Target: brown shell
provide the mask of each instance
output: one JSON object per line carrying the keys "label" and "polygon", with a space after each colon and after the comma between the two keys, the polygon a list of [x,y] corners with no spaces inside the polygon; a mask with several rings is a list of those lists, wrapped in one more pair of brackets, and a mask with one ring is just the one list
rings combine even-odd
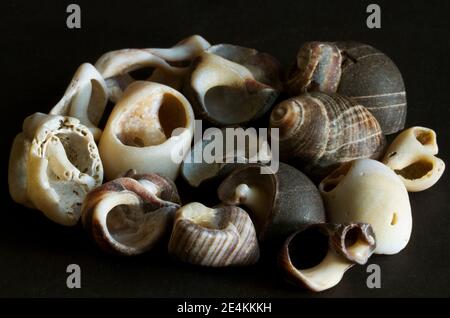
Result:
{"label": "brown shell", "polygon": [[[135,255],[140,254],[152,248],[164,234],[170,225],[174,214],[180,205],[180,199],[174,184],[169,180],[156,174],[149,174],[137,175],[133,172],[129,172],[127,177],[119,178],[106,183],[90,192],[83,203],[81,219],[84,227],[99,247],[108,252],[123,255]],[[124,194],[134,198],[135,204],[128,206],[126,202],[121,202],[119,196]],[[107,200],[115,200],[109,210],[104,211],[101,204]]]}
{"label": "brown shell", "polygon": [[365,107],[351,99],[335,94],[328,94],[317,92],[311,92],[282,102],[275,107],[270,118],[270,128],[279,128],[279,139],[280,155],[282,159],[291,160],[303,166],[308,173],[314,176],[324,176],[341,164],[358,158],[377,158],[381,156],[385,143],[385,138],[378,122],[375,118]]}

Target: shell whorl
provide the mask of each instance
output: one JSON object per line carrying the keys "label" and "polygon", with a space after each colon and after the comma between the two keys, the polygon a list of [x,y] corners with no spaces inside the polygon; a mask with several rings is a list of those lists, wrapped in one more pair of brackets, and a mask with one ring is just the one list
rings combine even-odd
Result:
{"label": "shell whorl", "polygon": [[280,154],[282,158],[299,160],[310,173],[320,175],[330,171],[339,164],[359,158],[377,158],[383,149],[385,140],[378,122],[365,107],[350,99],[336,94],[328,94],[316,92],[312,92],[285,101],[276,106],[271,115],[270,128],[279,128]]}

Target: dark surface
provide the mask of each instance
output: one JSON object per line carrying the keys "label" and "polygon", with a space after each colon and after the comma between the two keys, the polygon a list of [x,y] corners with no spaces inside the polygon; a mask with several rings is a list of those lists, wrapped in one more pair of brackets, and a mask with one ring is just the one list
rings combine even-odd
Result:
{"label": "dark surface", "polygon": [[[167,47],[194,33],[201,34],[212,43],[226,42],[259,49],[275,56],[287,67],[292,61],[299,46],[306,40],[355,40],[369,43],[387,54],[396,62],[404,77],[408,100],[407,126],[418,125],[433,128],[437,134],[441,158],[448,163],[450,102],[448,97],[450,60],[449,21],[450,1],[375,1],[382,6],[382,30],[370,30],[365,26],[367,1],[215,1],[215,5],[202,1],[124,1],[74,1],[82,7],[82,30],[68,30],[65,24],[67,2],[2,1],[0,14],[2,79],[2,194],[0,245],[0,296],[170,296],[325,297],[339,297],[450,296],[450,207],[448,170],[434,187],[426,191],[410,194],[414,224],[410,243],[400,254],[393,256],[375,256],[368,262],[380,264],[382,272],[382,289],[367,289],[366,284],[366,266],[358,266],[349,271],[337,287],[319,294],[313,294],[284,283],[273,264],[273,259],[268,253],[258,265],[246,268],[212,269],[190,266],[172,261],[164,254],[164,249],[133,258],[117,258],[103,254],[88,239],[81,227],[67,228],[52,223],[39,213],[19,206],[10,199],[7,188],[7,160],[12,139],[21,129],[23,118],[37,111],[48,112],[62,95],[77,67],[83,62],[94,62],[105,51],[127,47]],[[66,266],[72,263],[80,264],[82,271],[82,288],[76,291],[66,288]],[[217,202],[213,194],[192,194],[199,199],[208,195],[207,202]]]}

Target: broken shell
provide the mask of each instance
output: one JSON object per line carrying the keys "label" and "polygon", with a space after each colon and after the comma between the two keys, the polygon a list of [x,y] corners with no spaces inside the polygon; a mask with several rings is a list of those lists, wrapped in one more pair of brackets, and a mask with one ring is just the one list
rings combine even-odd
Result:
{"label": "broken shell", "polygon": [[85,196],[90,190],[101,184],[103,177],[103,170],[97,148],[92,135],[88,128],[80,124],[77,118],[36,113],[24,119],[23,132],[16,137],[11,154],[9,172],[9,183],[11,195],[15,201],[30,207],[34,207],[42,212],[53,221],[63,225],[75,225],[79,219],[81,206]]}
{"label": "broken shell", "polygon": [[324,199],[328,220],[333,223],[364,222],[372,225],[377,238],[377,246],[374,253],[381,254],[395,254],[401,251],[407,244],[410,238],[412,226],[411,208],[407,191],[401,180],[393,171],[383,164],[377,161],[369,159],[360,159],[343,165],[323,180],[319,185],[319,189]]}
{"label": "broken shell", "polygon": [[100,57],[96,62],[95,66],[105,79],[108,86],[109,96],[114,103],[120,98],[125,88],[136,80],[128,73],[144,68],[153,68],[154,70],[148,80],[170,86],[176,89],[180,89],[184,78],[188,74],[189,68],[189,63],[198,55],[211,45],[205,39],[198,35],[194,35],[185,39],[178,43],[170,49],[125,49],[109,52]]}
{"label": "broken shell", "polygon": [[317,92],[311,92],[282,102],[273,109],[270,119],[270,128],[279,128],[279,139],[280,155],[282,159],[295,160],[303,166],[306,172],[314,176],[324,176],[342,163],[361,158],[378,158],[384,150],[385,138],[377,121],[374,117],[365,107],[350,99],[336,94],[328,94]]}
{"label": "broken shell", "polygon": [[365,264],[374,251],[375,245],[375,237],[370,225],[361,223],[353,223],[349,224],[322,224],[310,226],[304,230],[293,233],[285,242],[279,256],[279,263],[287,280],[316,292],[322,291],[333,287],[340,282],[345,272],[356,263],[361,264]]}
{"label": "broken shell", "polygon": [[440,159],[434,156],[438,153],[438,147],[436,139],[436,134],[433,130],[423,127],[412,127],[400,133],[394,140],[387,150],[384,158],[383,163],[393,170],[401,179],[409,192],[422,191],[431,187],[440,179],[445,169],[445,163]]}
{"label": "broken shell", "polygon": [[256,119],[264,114],[270,108],[280,91],[279,66],[275,59],[265,54],[259,53],[254,50],[228,45],[220,45],[213,47],[199,55],[194,61],[192,71],[184,87],[185,94],[190,101],[196,113],[200,117],[220,126],[237,125]]}
{"label": "broken shell", "polygon": [[350,97],[363,105],[375,116],[385,134],[391,134],[403,129],[405,122],[407,109],[405,88],[401,74],[394,62],[383,53],[368,45],[354,42],[309,42],[301,47],[297,55],[297,62],[290,74],[286,84],[288,92],[292,95],[297,95],[307,91],[321,91],[329,93],[333,92]]}
{"label": "broken shell", "polygon": [[227,175],[234,169],[250,162],[269,162],[271,159],[271,154],[264,143],[264,138],[260,138],[253,128],[244,129],[240,127],[236,127],[231,135],[226,128],[219,129],[217,128],[208,128],[205,132],[203,138],[195,143],[184,159],[181,165],[180,172],[181,176],[193,187],[197,187],[203,182],[210,179]]}
{"label": "broken shell", "polygon": [[256,263],[259,258],[259,249],[254,227],[250,218],[246,212],[238,207],[225,206],[227,207],[208,208],[197,201],[184,206],[177,211],[173,230],[169,243],[169,253],[179,259],[186,262],[199,265],[216,267],[250,265]]}
{"label": "broken shell", "polygon": [[87,126],[92,133],[95,140],[98,140],[101,134],[101,130],[97,127],[103,114],[108,98],[106,85],[103,79],[94,66],[88,63],[84,63],[79,67],[61,100],[54,106],[50,112],[51,115],[55,115],[70,116],[79,119],[81,124]]}
{"label": "broken shell", "polygon": [[150,250],[162,237],[171,225],[175,212],[179,207],[180,200],[175,185],[169,180],[156,174],[148,174],[138,175],[130,172],[126,177],[116,179],[106,183],[90,192],[86,197],[82,209],[82,223],[93,239],[103,250],[113,253],[124,255],[136,255]]}
{"label": "broken shell", "polygon": [[218,189],[219,199],[224,203],[230,205],[242,205],[249,209],[259,238],[261,240],[284,238],[291,233],[308,225],[325,222],[325,212],[321,196],[314,184],[300,171],[284,163],[280,163],[277,173],[266,166],[258,164],[249,164],[235,170],[225,178]]}
{"label": "broken shell", "polygon": [[157,173],[165,176],[173,180],[177,177],[180,164],[183,158],[189,149],[193,135],[194,125],[194,116],[189,102],[177,91],[165,85],[141,81],[136,81],[128,87],[120,101],[115,106],[109,118],[99,143],[99,148],[105,169],[106,177],[111,180],[123,174],[130,169],[135,169],[140,173]]}

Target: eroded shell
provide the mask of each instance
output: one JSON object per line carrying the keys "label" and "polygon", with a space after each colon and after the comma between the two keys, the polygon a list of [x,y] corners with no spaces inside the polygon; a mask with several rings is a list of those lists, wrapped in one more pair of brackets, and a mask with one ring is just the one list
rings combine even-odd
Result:
{"label": "eroded shell", "polygon": [[372,225],[377,238],[377,246],[374,253],[381,254],[396,254],[406,247],[409,241],[412,229],[412,220],[410,203],[407,191],[401,180],[393,171],[383,164],[377,161],[369,159],[360,159],[343,165],[327,177],[320,183],[319,188],[325,203],[328,221],[334,223],[364,222]]}
{"label": "eroded shell", "polygon": [[54,106],[50,112],[51,115],[55,115],[70,116],[79,119],[81,124],[87,126],[92,133],[95,140],[99,139],[102,131],[97,127],[103,115],[108,98],[106,84],[102,77],[92,64],[87,63],[83,63],[77,70],[62,99]]}
{"label": "eroded shell", "polygon": [[177,211],[173,230],[169,243],[169,253],[180,260],[190,263],[205,266],[217,267],[250,265],[256,263],[259,258],[259,249],[254,227],[250,218],[246,212],[238,207],[225,207],[209,208],[197,202],[194,202],[184,206]]}
{"label": "eroded shell", "polygon": [[412,127],[400,133],[394,140],[388,148],[384,157],[383,162],[397,174],[402,180],[408,191],[413,192],[422,191],[427,189],[434,185],[441,177],[445,169],[445,163],[440,159],[435,156],[438,152],[438,147],[436,139],[436,134],[433,130],[423,127]]}
{"label": "eroded shell", "polygon": [[211,46],[205,39],[198,35],[193,35],[181,41],[171,48],[167,49],[152,48],[144,49],[123,49],[109,52],[101,56],[94,65],[105,79],[108,87],[110,99],[115,102],[119,99],[128,85],[136,80],[130,74],[131,72],[145,68],[152,68],[154,69],[148,80],[170,86],[178,90],[181,88],[184,78],[189,72],[189,65],[192,60],[203,51]]}
{"label": "eroded shell", "polygon": [[312,224],[325,222],[325,212],[321,196],[314,184],[300,171],[281,162],[277,172],[264,165],[256,164],[249,164],[236,169],[224,179],[218,189],[219,199],[224,203],[230,205],[241,205],[247,208],[253,220],[260,240],[277,239],[283,239],[293,232]]}
{"label": "eroded shell", "polygon": [[111,180],[123,174],[130,169],[134,169],[139,173],[156,173],[166,176],[173,181],[177,176],[181,162],[190,147],[194,129],[194,116],[189,102],[177,91],[165,85],[141,81],[136,81],[128,87],[123,96],[115,106],[109,118],[99,143],[99,148],[105,169],[106,177]]}
{"label": "eroded shell", "polygon": [[282,159],[294,161],[304,167],[306,172],[314,176],[324,176],[342,163],[361,158],[377,158],[382,155],[385,143],[385,138],[377,121],[371,113],[362,105],[348,98],[335,94],[328,94],[317,92],[311,92],[282,102],[273,109],[270,119],[270,128],[279,128],[279,139],[280,155]]}
{"label": "eroded shell", "polygon": [[123,255],[137,255],[148,251],[158,242],[171,226],[175,212],[179,207],[180,201],[176,187],[170,180],[156,174],[147,174],[139,175],[134,172],[130,172],[126,176],[106,183],[90,192],[84,201],[82,209],[82,224],[99,247],[108,252]]}
{"label": "eroded shell", "polygon": [[383,53],[369,45],[355,42],[307,42],[298,50],[296,64],[291,71],[286,84],[288,92],[294,96],[307,91],[320,91],[330,93],[334,92],[354,99],[366,107],[375,117],[379,122],[384,134],[391,134],[403,129],[405,123],[407,107],[404,83],[400,72],[392,60]]}
{"label": "eroded shell", "polygon": [[225,44],[212,47],[198,56],[194,61],[192,71],[184,87],[185,94],[192,104],[197,116],[214,124],[222,126],[242,124],[262,116],[272,105],[281,89],[279,77],[279,64],[274,58],[254,50]]}
{"label": "eroded shell", "polygon": [[63,225],[75,225],[80,217],[81,205],[87,193],[102,183],[103,175],[103,168],[93,136],[87,127],[80,124],[77,118],[35,113],[25,119],[22,133],[15,139],[11,153],[9,171],[9,183],[11,195],[16,202],[38,209],[53,221]]}
{"label": "eroded shell", "polygon": [[279,256],[279,264],[287,280],[293,283],[307,288],[313,291],[319,292],[333,287],[339,283],[343,277],[344,273],[356,263],[361,264],[365,264],[373,252],[376,245],[375,236],[370,225],[361,223],[339,224],[327,224],[312,225],[304,230],[293,233],[285,242]]}

